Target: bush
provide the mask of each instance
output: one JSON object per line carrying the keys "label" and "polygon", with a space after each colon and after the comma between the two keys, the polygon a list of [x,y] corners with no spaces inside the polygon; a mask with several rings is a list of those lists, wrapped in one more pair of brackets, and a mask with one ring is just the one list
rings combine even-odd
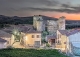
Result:
{"label": "bush", "polygon": [[16,48],[18,49],[13,48],[15,49],[6,49],[0,50],[0,57],[67,57],[67,56],[60,53],[56,50],[52,49],[38,49],[40,50],[34,49],[22,49]]}
{"label": "bush", "polygon": [[42,43],[47,43],[45,39],[42,39]]}
{"label": "bush", "polygon": [[12,46],[8,46],[7,49],[13,49],[13,47]]}
{"label": "bush", "polygon": [[51,47],[50,46],[47,42],[46,45],[47,47]]}

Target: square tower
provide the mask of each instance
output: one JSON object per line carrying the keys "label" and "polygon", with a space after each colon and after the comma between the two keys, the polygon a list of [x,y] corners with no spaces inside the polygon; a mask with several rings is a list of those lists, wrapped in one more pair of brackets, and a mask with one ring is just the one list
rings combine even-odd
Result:
{"label": "square tower", "polygon": [[63,16],[59,18],[58,23],[58,30],[65,30],[65,17]]}
{"label": "square tower", "polygon": [[45,30],[43,24],[43,19],[41,15],[37,15],[33,17],[33,24],[34,28],[38,31],[42,31]]}

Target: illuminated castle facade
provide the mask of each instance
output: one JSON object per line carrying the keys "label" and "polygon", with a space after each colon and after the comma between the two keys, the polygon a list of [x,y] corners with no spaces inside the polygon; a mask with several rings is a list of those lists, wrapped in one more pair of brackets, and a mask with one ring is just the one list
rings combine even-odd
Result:
{"label": "illuminated castle facade", "polygon": [[51,34],[57,33],[55,32],[58,30],[65,30],[65,17],[63,16],[58,19],[44,19],[44,17],[40,15],[35,15],[33,18],[33,24],[34,28],[38,31],[46,31],[46,30]]}

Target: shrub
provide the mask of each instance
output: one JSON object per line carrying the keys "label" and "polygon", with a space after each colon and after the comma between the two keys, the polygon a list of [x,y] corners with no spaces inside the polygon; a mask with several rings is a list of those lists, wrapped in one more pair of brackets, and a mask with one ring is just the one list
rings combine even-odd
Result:
{"label": "shrub", "polygon": [[56,50],[52,49],[39,49],[41,50],[33,49],[24,49],[16,48],[18,49],[15,48],[13,49],[4,49],[2,50],[1,48],[0,53],[0,57],[68,57],[65,55],[60,53]]}
{"label": "shrub", "polygon": [[13,49],[13,47],[12,46],[8,46],[7,49]]}
{"label": "shrub", "polygon": [[51,47],[50,46],[47,42],[46,45],[47,47]]}

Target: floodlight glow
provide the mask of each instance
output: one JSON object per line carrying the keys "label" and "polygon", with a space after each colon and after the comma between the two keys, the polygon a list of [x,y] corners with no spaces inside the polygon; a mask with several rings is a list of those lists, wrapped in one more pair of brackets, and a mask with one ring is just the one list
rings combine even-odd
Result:
{"label": "floodlight glow", "polygon": [[26,36],[23,38],[26,40],[28,40],[28,37]]}

